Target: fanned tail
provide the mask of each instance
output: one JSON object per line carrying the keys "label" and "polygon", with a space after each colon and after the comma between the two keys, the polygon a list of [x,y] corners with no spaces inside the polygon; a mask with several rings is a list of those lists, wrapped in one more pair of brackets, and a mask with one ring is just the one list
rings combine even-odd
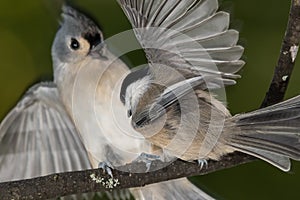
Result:
{"label": "fanned tail", "polygon": [[235,134],[235,130],[229,144],[237,150],[257,157],[266,161],[284,171],[290,171],[290,159],[296,160],[300,160],[300,95],[284,102],[249,113],[234,116],[235,123],[239,130]]}

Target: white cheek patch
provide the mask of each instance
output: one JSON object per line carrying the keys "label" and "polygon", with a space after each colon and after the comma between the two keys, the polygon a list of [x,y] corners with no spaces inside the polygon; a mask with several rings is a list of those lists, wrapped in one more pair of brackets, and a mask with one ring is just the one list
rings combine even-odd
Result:
{"label": "white cheek patch", "polygon": [[148,89],[150,85],[151,81],[151,80],[150,76],[146,76],[134,82],[127,87],[126,91],[125,100],[125,104],[128,110],[134,111],[135,110],[138,103],[139,103],[140,99]]}
{"label": "white cheek patch", "polygon": [[80,54],[86,54],[88,53],[90,49],[90,45],[88,41],[83,38],[79,38],[80,48],[78,51]]}

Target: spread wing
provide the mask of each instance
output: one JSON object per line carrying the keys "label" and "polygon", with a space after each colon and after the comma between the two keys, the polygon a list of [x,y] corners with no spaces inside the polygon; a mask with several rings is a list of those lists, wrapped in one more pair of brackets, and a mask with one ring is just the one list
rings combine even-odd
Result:
{"label": "spread wing", "polygon": [[43,83],[34,86],[28,91],[17,105],[6,117],[2,122],[0,126],[0,182],[37,177],[53,173],[87,169],[91,168],[86,151],[76,131],[74,126],[58,97],[58,92],[56,86],[52,83]]}
{"label": "spread wing", "polygon": [[[235,79],[239,77],[236,73],[242,68],[245,63],[240,59],[244,50],[242,46],[237,45],[239,32],[229,29],[229,13],[218,11],[218,0],[212,0],[119,0],[121,6],[132,25],[136,36],[146,54],[149,64],[147,68],[139,70],[144,73],[133,72],[126,77],[122,85],[121,100],[130,99],[135,106],[132,119],[133,123],[137,125],[146,124],[162,115],[164,109],[173,104],[180,98],[196,89],[206,90],[219,88],[229,85],[236,84]],[[134,85],[134,95],[127,96],[126,90],[130,85]],[[151,81],[136,81],[139,80],[148,80],[134,75],[143,74],[150,77]],[[158,85],[162,86],[153,98],[153,88]],[[148,88],[147,91],[140,92],[138,88]],[[147,86],[138,86],[137,83],[143,83]],[[139,92],[143,93],[142,98]]]}
{"label": "spread wing", "polygon": [[[141,45],[144,49],[150,65],[150,72],[154,79],[162,81],[167,75],[169,80],[164,80],[164,84],[168,86],[178,82],[178,76],[169,77],[170,71],[164,73],[159,69],[162,65],[170,67],[178,72],[186,78],[209,75],[210,77],[215,76],[218,81],[222,78],[227,80],[225,84],[235,84],[234,78],[240,77],[236,73],[243,67],[244,61],[240,60],[243,53],[243,47],[237,45],[238,37],[238,32],[234,30],[229,30],[229,14],[225,12],[217,12],[218,4],[218,0],[122,0],[118,0],[121,6],[132,25],[137,38]],[[209,80],[214,82],[214,78]]]}
{"label": "spread wing", "polygon": [[[0,124],[0,182],[2,182],[25,179],[56,173],[70,171],[83,170],[92,168],[89,161],[87,152],[81,141],[74,125],[65,110],[59,98],[58,91],[55,84],[51,83],[41,83],[34,86],[27,92],[19,103],[10,112]],[[97,193],[100,198],[104,195],[109,199],[129,199],[130,194],[128,190],[120,190],[120,191]],[[95,192],[86,194],[72,195],[60,199],[91,199],[95,196]]]}

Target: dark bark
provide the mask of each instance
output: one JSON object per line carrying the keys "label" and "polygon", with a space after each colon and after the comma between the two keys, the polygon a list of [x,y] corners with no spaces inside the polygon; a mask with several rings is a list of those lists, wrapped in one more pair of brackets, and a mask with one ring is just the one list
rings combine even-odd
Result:
{"label": "dark bark", "polygon": [[[111,190],[105,187],[101,184],[109,178],[102,170],[86,170],[88,171],[72,172],[52,175],[13,182],[0,183],[0,199],[41,199],[58,197],[70,194]],[[114,178],[119,180],[119,184],[114,187],[114,189],[128,188],[142,186],[153,183],[179,178],[205,174],[253,161],[254,157],[240,153],[234,153],[223,157],[219,162],[211,161],[208,162],[208,167],[201,169],[197,164],[180,161],[176,161],[159,170],[147,173],[132,173],[124,172],[124,168],[130,171],[134,171],[145,165],[141,163],[133,163],[122,167],[123,170],[113,170]],[[279,59],[275,71],[273,79],[262,106],[263,107],[282,101],[284,97],[294,65],[296,56],[296,50],[299,44],[300,34],[300,0],[292,0],[290,12],[290,16]],[[102,183],[98,183],[90,177],[92,173],[97,177],[104,177]],[[152,166],[162,165],[162,163],[155,161]]]}
{"label": "dark bark", "polygon": [[287,88],[294,66],[297,53],[299,47],[300,33],[300,0],[292,0],[292,2],[288,24],[285,35],[282,45],[280,54],[277,65],[275,69],[274,75],[268,91],[263,102],[261,107],[265,107],[279,102],[283,100],[286,92]]}
{"label": "dark bark", "polygon": [[[106,182],[110,177],[100,169],[72,172],[57,174],[31,179],[12,182],[0,183],[0,200],[21,199],[38,199],[53,198],[78,193],[95,192],[115,189],[119,189],[144,186],[148,184],[184,177],[207,174],[212,172],[242,164],[253,160],[253,157],[240,153],[235,153],[234,156],[230,155],[225,156],[221,161],[217,162],[213,161],[209,161],[207,167],[200,169],[199,164],[188,162],[178,160],[169,164],[163,169],[145,173],[129,173],[124,171],[135,171],[146,168],[144,163],[132,163],[117,169],[113,170],[113,175],[114,179],[118,179],[119,184],[111,189],[103,186],[102,182]],[[152,164],[153,168],[167,165],[159,161],[154,161]],[[93,173],[98,180],[101,177],[105,179],[100,183],[96,183],[91,176]]]}

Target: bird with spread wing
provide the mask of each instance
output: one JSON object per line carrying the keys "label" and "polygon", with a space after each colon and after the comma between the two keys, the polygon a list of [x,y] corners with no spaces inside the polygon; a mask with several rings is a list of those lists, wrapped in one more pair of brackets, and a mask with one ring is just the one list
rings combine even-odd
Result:
{"label": "bird with spread wing", "polygon": [[[229,14],[218,10],[218,0],[120,0],[118,1],[133,27],[133,31],[145,52],[149,62],[147,66],[131,72],[126,64],[109,50],[99,27],[89,18],[80,12],[68,6],[64,6],[62,15],[63,19],[52,46],[52,54],[54,74],[54,81],[50,83],[41,83],[31,88],[17,105],[0,124],[0,181],[34,177],[51,173],[83,169],[100,166],[109,172],[109,168],[131,162],[141,153],[158,154],[161,159],[180,158],[187,161],[197,160],[202,164],[209,159],[218,160],[222,155],[235,151],[241,151],[258,157],[285,171],[290,169],[290,158],[300,160],[299,129],[299,96],[280,104],[246,114],[231,116],[225,105],[215,97],[214,91],[228,85],[233,85],[238,77],[237,73],[245,63],[240,59],[243,53],[243,47],[237,45],[238,32],[229,28]],[[136,199],[213,199],[185,179],[176,180],[130,189]],[[24,167],[20,170],[19,165],[20,161]]]}

